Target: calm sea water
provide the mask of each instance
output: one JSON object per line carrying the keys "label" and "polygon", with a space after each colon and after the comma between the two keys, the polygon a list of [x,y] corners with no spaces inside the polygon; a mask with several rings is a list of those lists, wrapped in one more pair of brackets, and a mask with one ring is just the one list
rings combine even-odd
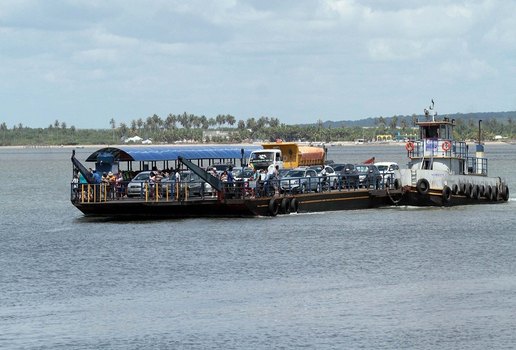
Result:
{"label": "calm sea water", "polygon": [[[510,185],[512,199],[506,204],[441,208],[390,208],[244,219],[200,219],[134,222],[98,221],[84,218],[70,203],[68,192],[72,169],[69,149],[0,149],[0,349],[242,349],[514,349],[516,345],[516,186],[516,146],[487,146],[491,174],[506,178]],[[403,147],[356,146],[329,148],[330,157],[337,161],[361,161],[375,156],[378,161],[394,160],[406,164]],[[83,161],[94,149],[80,149],[77,157]]]}

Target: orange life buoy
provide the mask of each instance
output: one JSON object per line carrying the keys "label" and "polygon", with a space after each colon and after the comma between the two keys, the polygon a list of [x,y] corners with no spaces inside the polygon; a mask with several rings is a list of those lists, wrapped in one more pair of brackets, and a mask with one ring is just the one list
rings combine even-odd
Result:
{"label": "orange life buoy", "polygon": [[410,152],[414,150],[414,143],[410,141],[406,143],[406,150]]}
{"label": "orange life buoy", "polygon": [[452,146],[450,141],[444,141],[442,145],[442,149],[445,151],[447,151],[451,149],[451,145]]}

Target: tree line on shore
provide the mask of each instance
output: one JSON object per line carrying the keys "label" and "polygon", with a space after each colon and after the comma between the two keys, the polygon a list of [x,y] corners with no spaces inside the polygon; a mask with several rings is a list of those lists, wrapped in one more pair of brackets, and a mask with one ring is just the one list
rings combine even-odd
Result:
{"label": "tree line on shore", "polygon": [[[279,139],[286,141],[328,142],[345,141],[353,141],[357,139],[376,140],[379,135],[391,135],[393,139],[416,138],[415,122],[419,116],[413,115],[410,119],[394,116],[390,118],[379,117],[374,119],[374,126],[367,127],[355,126],[347,126],[341,122],[337,128],[327,121],[323,123],[320,119],[314,124],[302,125],[281,123],[278,118],[271,117],[249,118],[245,120],[237,120],[233,115],[218,115],[212,118],[185,113],[176,115],[170,114],[164,119],[155,114],[144,119],[140,118],[127,123],[121,122],[117,124],[114,118],[109,120],[110,129],[79,129],[72,125],[69,128],[66,122],[57,120],[46,128],[32,128],[19,124],[9,128],[5,122],[0,124],[0,146],[35,145],[119,144],[128,138],[137,135],[154,143],[169,143],[184,142],[201,143],[205,142],[216,143],[234,143],[260,141],[273,141]],[[502,120],[493,117],[482,121],[482,140],[492,140],[498,135],[510,139],[514,138],[512,117]],[[478,136],[478,125],[474,119],[456,118],[455,138],[463,140],[476,140]]]}

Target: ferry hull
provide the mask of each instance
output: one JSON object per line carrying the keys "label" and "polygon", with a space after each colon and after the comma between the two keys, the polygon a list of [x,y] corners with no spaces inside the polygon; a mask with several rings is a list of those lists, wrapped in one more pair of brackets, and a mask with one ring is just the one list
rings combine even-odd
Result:
{"label": "ferry hull", "polygon": [[74,202],[75,207],[87,216],[104,217],[118,219],[163,218],[223,217],[237,217],[274,216],[280,214],[288,214],[294,212],[314,212],[344,210],[364,209],[382,206],[387,202],[388,195],[386,190],[370,190],[363,189],[359,190],[323,192],[319,193],[312,193],[284,196],[220,200],[216,199],[203,199],[183,201],[166,201],[120,200],[101,202]]}
{"label": "ferry hull", "polygon": [[426,194],[419,194],[415,187],[405,190],[398,204],[400,205],[417,206],[444,206],[446,207],[462,205],[485,204],[493,204],[505,202],[507,201],[503,198],[499,196],[491,199],[485,196],[472,197],[459,193],[446,196],[440,191],[430,191]]}

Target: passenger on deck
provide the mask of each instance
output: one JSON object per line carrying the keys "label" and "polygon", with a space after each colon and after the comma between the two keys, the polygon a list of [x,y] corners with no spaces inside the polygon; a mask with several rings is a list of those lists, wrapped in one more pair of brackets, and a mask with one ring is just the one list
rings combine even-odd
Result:
{"label": "passenger on deck", "polygon": [[100,174],[97,170],[93,170],[92,172],[92,176],[95,184],[100,184],[102,179]]}
{"label": "passenger on deck", "polygon": [[151,198],[154,198],[156,193],[156,188],[158,180],[158,178],[155,171],[151,171],[149,175],[149,181],[148,179],[149,185],[149,193]]}
{"label": "passenger on deck", "polygon": [[180,169],[178,166],[175,171],[174,180],[175,178],[174,190],[176,199],[180,199],[179,198],[181,194],[181,178]]}
{"label": "passenger on deck", "polygon": [[233,169],[230,165],[228,168],[227,175],[227,182],[231,184],[234,182]]}
{"label": "passenger on deck", "polygon": [[101,200],[104,200],[108,194],[109,188],[109,183],[108,174],[105,172],[103,172],[101,179],[101,184],[100,188],[101,192]]}
{"label": "passenger on deck", "polygon": [[79,174],[78,172],[74,174],[74,175],[71,182],[72,192],[72,200],[74,200],[74,201],[78,199],[78,194],[79,178]]}
{"label": "passenger on deck", "polygon": [[107,176],[108,182],[109,183],[108,187],[108,191],[110,198],[115,198],[115,194],[116,180],[117,179],[115,175],[110,171]]}
{"label": "passenger on deck", "polygon": [[119,171],[118,175],[116,178],[115,184],[117,196],[117,199],[125,196],[125,190],[123,180],[124,182],[123,176],[123,172],[121,171]]}
{"label": "passenger on deck", "polygon": [[224,170],[221,175],[220,178],[221,181],[223,182],[227,182],[228,180],[228,174],[227,170]]}

